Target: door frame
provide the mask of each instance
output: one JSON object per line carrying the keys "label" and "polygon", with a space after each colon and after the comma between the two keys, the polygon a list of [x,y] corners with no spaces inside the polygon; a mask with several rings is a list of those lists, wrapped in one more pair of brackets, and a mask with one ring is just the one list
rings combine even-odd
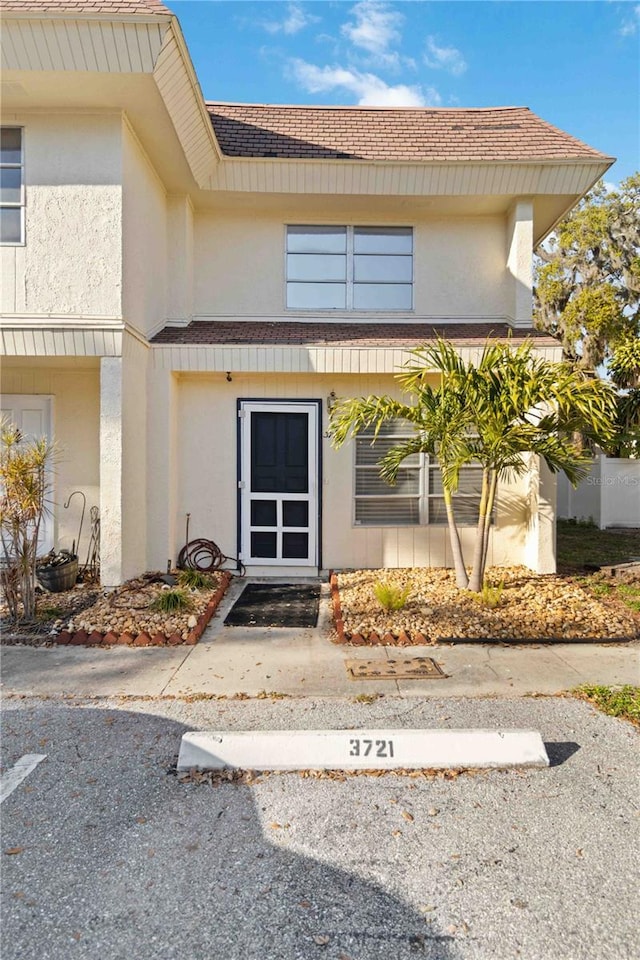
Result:
{"label": "door frame", "polygon": [[[270,567],[275,570],[281,567],[322,568],[322,480],[323,474],[322,451],[322,400],[315,398],[280,398],[250,397],[237,399],[237,544],[237,555],[244,565]],[[315,437],[310,433],[310,441],[314,443],[315,461],[315,469],[313,477],[310,473],[310,480],[314,485],[316,534],[315,543],[315,560],[301,561],[294,559],[271,559],[261,558],[264,562],[248,559],[243,553],[243,468],[244,464],[243,435],[243,418],[254,407],[259,407],[266,412],[284,412],[283,408],[314,407],[316,412]]]}

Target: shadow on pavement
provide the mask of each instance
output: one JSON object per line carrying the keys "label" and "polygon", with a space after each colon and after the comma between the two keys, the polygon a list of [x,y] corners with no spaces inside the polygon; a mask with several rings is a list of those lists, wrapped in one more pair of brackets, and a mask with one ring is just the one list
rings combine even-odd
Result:
{"label": "shadow on pavement", "polygon": [[[252,786],[226,785],[219,787],[185,785],[169,774],[185,725],[151,715],[87,707],[7,708],[4,729],[5,767],[27,752],[47,753],[47,758],[2,806],[3,848],[21,851],[4,857],[3,908],[4,936],[3,960],[67,960],[72,957],[106,960],[200,960],[305,960],[326,957],[335,960],[403,960],[417,957],[454,960],[460,956],[452,937],[385,890],[367,871],[377,856],[375,835],[367,842],[368,861],[354,859],[353,874],[302,854],[294,846],[324,849],[330,861],[332,844],[350,843],[346,820],[344,840],[337,839],[333,824],[319,825],[305,808],[303,787],[281,781]],[[285,791],[292,810],[292,826],[269,823]],[[332,783],[320,782],[317,789],[331,789]],[[427,900],[434,892],[426,889],[420,893]]]}
{"label": "shadow on pavement", "polygon": [[550,763],[550,767],[560,766],[581,749],[580,744],[573,742],[546,742],[544,744]]}

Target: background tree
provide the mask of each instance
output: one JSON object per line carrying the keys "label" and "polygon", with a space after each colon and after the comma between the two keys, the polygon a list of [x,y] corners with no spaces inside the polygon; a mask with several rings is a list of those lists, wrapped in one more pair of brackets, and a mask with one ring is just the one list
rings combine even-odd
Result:
{"label": "background tree", "polygon": [[534,289],[534,319],[537,327],[561,340],[566,359],[576,361],[587,369],[594,370],[611,359],[619,342],[640,336],[640,172],[621,182],[618,190],[608,191],[601,181],[557,227],[554,235],[536,250]]}
{"label": "background tree", "polygon": [[[554,363],[533,355],[533,346],[529,341],[515,348],[509,343],[488,340],[478,363],[465,363],[452,344],[439,338],[434,346],[416,349],[402,372],[396,375],[406,399],[402,402],[387,396],[349,399],[339,402],[332,411],[331,424],[334,446],[340,446],[349,436],[374,426],[374,442],[383,423],[400,417],[413,425],[416,435],[392,448],[380,461],[380,475],[393,485],[404,459],[420,451],[437,457],[442,479],[457,585],[478,592],[483,586],[487,559],[491,519],[498,481],[523,475],[529,469],[525,454],[540,455],[554,474],[562,470],[573,484],[586,474],[590,459],[575,435],[580,431],[603,443],[612,439],[616,392],[610,384],[592,377],[573,363]],[[467,576],[455,514],[455,495],[462,467],[475,462],[482,466],[482,484],[471,577]]]}
{"label": "background tree", "polygon": [[640,457],[640,338],[630,335],[617,342],[608,366],[608,372],[611,379],[620,389],[616,420],[616,434],[614,440],[605,449],[610,456],[623,457]]}

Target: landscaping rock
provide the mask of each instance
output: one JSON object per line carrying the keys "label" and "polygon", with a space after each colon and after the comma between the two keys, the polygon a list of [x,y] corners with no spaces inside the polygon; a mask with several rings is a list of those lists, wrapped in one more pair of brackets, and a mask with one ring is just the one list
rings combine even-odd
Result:
{"label": "landscaping rock", "polygon": [[[540,576],[523,567],[492,568],[486,576],[493,585],[503,584],[502,592],[494,606],[485,605],[480,595],[457,589],[453,570],[439,568],[388,569],[342,572],[336,576],[339,599],[332,588],[334,607],[340,610],[345,642],[380,644],[402,646],[458,639],[491,639],[505,642],[522,640],[549,639],[568,641],[584,639],[620,639],[640,637],[640,617],[616,601],[593,596],[587,588],[574,580],[557,576]],[[383,611],[375,597],[374,586],[380,581],[411,590],[404,608],[391,613]]]}

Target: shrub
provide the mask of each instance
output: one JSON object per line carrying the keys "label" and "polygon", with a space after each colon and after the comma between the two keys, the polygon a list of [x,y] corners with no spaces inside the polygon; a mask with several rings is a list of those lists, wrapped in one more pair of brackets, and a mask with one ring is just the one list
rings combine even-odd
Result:
{"label": "shrub", "polygon": [[405,606],[412,587],[408,584],[403,588],[395,584],[378,581],[373,588],[374,594],[381,606],[386,612],[397,611],[401,610]]}
{"label": "shrub", "polygon": [[51,480],[50,474],[55,448],[44,438],[25,441],[19,429],[5,420],[0,425],[0,534],[2,557],[0,580],[11,618],[16,621],[21,618],[34,619],[36,606],[36,567],[38,544],[41,524],[46,512]]}

